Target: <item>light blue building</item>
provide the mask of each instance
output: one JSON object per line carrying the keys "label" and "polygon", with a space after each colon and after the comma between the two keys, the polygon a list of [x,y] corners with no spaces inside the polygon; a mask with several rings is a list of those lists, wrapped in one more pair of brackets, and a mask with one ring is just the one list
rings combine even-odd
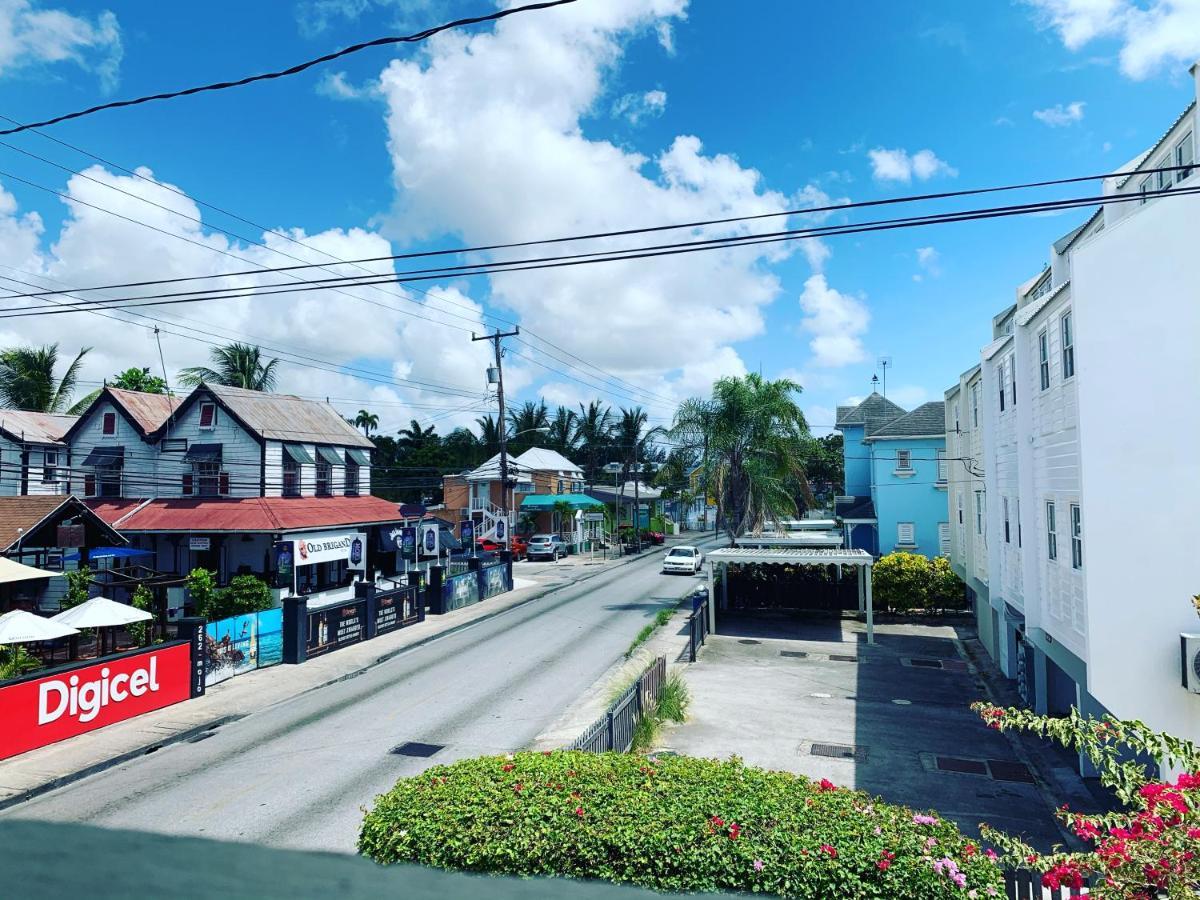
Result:
{"label": "light blue building", "polygon": [[845,494],[836,500],[836,513],[843,523],[846,545],[880,555],[896,551],[914,552],[930,557],[948,554],[950,537],[946,498],[948,469],[945,454],[945,402],[928,402],[909,412],[875,392],[855,407],[838,407],[837,426],[844,438]]}

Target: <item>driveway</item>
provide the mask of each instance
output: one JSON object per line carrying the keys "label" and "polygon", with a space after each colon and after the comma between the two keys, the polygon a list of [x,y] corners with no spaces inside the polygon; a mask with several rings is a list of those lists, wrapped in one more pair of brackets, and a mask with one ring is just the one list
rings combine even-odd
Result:
{"label": "driveway", "polygon": [[963,652],[965,635],[949,627],[881,625],[876,628],[877,644],[868,646],[857,622],[833,621],[799,624],[793,619],[784,626],[730,622],[726,634],[712,636],[685,676],[693,697],[688,722],[663,734],[662,745],[681,754],[723,758],[736,754],[751,765],[793,772],[874,793],[888,801],[936,811],[975,835],[981,821],[1019,835],[1044,850],[1063,839],[1053,819],[1052,808],[1009,736],[987,729],[969,709],[970,702],[984,696],[984,686]]}

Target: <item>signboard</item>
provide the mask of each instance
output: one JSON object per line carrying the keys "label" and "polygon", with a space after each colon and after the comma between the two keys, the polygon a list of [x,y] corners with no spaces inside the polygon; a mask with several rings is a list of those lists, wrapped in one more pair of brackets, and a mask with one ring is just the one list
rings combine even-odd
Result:
{"label": "signboard", "polygon": [[402,529],[402,554],[405,559],[414,559],[416,551],[416,527],[409,526]]}
{"label": "signboard", "polygon": [[361,641],[364,636],[364,623],[365,601],[351,604],[318,610],[308,614],[307,654],[308,658],[325,653],[343,646]]}
{"label": "signboard", "polygon": [[64,524],[58,526],[56,530],[56,546],[60,548],[76,548],[84,546],[86,541],[85,532],[85,526],[81,524],[70,525]]}
{"label": "signboard", "polygon": [[423,518],[426,513],[426,507],[422,504],[405,503],[400,505],[399,510],[401,518]]}
{"label": "signboard", "polygon": [[506,523],[502,520],[496,521],[495,530],[495,539],[497,543],[503,544],[506,538]]}
{"label": "signboard", "polygon": [[462,520],[459,525],[459,532],[460,540],[465,547],[471,546],[474,542],[474,522],[471,520]]}
{"label": "signboard", "polygon": [[276,542],[273,546],[274,572],[274,587],[294,591],[294,545],[292,541]]}
{"label": "signboard", "polygon": [[434,523],[423,523],[420,525],[421,535],[421,556],[437,556],[439,553],[439,525],[435,521]]}
{"label": "signboard", "polygon": [[601,512],[587,512],[582,515],[582,520],[586,522],[603,522],[606,518],[605,514]]}
{"label": "signboard", "polygon": [[188,549],[192,551],[207,551],[211,549],[211,537],[193,537],[188,538]]}
{"label": "signboard", "polygon": [[344,531],[295,536],[295,565],[309,565],[326,562],[347,560],[350,569],[363,570],[365,563],[365,534],[357,531]]}
{"label": "signboard", "polygon": [[189,699],[191,691],[191,646],[186,642],[106,660],[101,663],[64,670],[57,673],[0,687],[0,719],[5,725],[0,731],[0,760]]}

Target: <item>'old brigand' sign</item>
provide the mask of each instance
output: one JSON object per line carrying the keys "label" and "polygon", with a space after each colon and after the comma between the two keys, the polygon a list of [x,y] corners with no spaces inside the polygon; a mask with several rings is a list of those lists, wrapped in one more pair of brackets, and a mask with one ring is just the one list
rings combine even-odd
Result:
{"label": "'old brigand' sign", "polygon": [[185,642],[150,651],[113,658],[98,664],[65,670],[56,674],[0,687],[0,721],[5,725],[0,731],[0,760],[188,699],[190,695],[190,646]]}

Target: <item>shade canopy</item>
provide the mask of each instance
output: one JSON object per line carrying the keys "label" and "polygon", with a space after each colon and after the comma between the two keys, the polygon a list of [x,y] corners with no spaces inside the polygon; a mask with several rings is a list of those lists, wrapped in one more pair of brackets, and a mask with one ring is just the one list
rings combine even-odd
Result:
{"label": "shade canopy", "polygon": [[87,467],[113,467],[122,466],[125,446],[97,446],[92,449],[80,465]]}
{"label": "shade canopy", "polygon": [[521,504],[521,509],[527,511],[547,511],[552,510],[560,503],[565,503],[572,510],[599,508],[605,506],[602,502],[585,494],[565,493],[563,494],[537,494],[525,496]]}
{"label": "shade canopy", "polygon": [[346,455],[350,461],[362,467],[366,467],[370,465],[369,459],[363,451],[353,448],[346,448]]}
{"label": "shade canopy", "polygon": [[221,462],[223,454],[223,445],[219,443],[197,443],[189,446],[185,455],[185,460],[192,463]]}
{"label": "shade canopy", "polygon": [[102,597],[94,597],[78,606],[64,611],[53,617],[52,621],[75,628],[85,628],[108,627],[153,619],[151,613]]}
{"label": "shade canopy", "polygon": [[301,465],[315,465],[314,461],[303,445],[295,443],[285,443],[283,446],[286,454],[294,463]]}
{"label": "shade canopy", "polygon": [[339,466],[344,465],[344,461],[333,448],[319,444],[316,448],[318,456],[325,462],[332,466]]}
{"label": "shade canopy", "polygon": [[59,576],[63,573],[45,570],[25,565],[4,557],[0,557],[0,584],[47,578]]}
{"label": "shade canopy", "polygon": [[[89,560],[153,556],[155,551],[131,547],[95,547],[88,551]],[[78,551],[65,555],[65,560],[78,560],[82,557]]]}
{"label": "shade canopy", "polygon": [[77,629],[23,610],[14,610],[0,616],[0,645],[51,640],[77,634]]}

